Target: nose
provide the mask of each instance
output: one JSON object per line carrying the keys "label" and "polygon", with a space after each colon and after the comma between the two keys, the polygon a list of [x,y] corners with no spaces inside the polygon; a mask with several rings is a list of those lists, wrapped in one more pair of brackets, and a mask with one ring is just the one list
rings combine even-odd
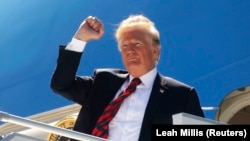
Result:
{"label": "nose", "polygon": [[135,51],[135,48],[133,44],[129,44],[127,50],[130,51]]}
{"label": "nose", "polygon": [[135,51],[136,46],[133,44],[128,44],[126,45],[121,47],[122,50],[125,51]]}

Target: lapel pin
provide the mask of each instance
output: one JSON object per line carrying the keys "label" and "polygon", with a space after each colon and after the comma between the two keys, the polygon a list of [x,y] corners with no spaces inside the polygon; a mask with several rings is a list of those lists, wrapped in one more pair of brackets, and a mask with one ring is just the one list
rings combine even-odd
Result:
{"label": "lapel pin", "polygon": [[159,92],[163,94],[164,93],[164,89],[160,89]]}

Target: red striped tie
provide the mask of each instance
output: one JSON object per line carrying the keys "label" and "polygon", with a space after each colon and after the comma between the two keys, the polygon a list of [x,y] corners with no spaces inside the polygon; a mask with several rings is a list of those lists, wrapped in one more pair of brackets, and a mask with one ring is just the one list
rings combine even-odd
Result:
{"label": "red striped tie", "polygon": [[134,78],[125,90],[115,99],[106,107],[103,113],[99,118],[95,127],[92,132],[92,136],[93,135],[107,139],[108,137],[108,136],[109,126],[108,128],[109,123],[113,118],[119,109],[120,105],[122,104],[123,100],[136,90],[136,86],[141,83],[141,80],[138,78]]}

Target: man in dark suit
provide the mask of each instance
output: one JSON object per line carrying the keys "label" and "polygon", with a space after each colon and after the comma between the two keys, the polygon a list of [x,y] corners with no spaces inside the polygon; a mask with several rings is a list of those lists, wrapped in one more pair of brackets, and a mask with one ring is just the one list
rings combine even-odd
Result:
{"label": "man in dark suit", "polygon": [[96,69],[92,76],[77,76],[76,74],[84,48],[89,40],[95,40],[101,38],[104,32],[103,23],[98,18],[90,16],[85,19],[75,34],[70,43],[66,46],[60,46],[59,56],[57,62],[57,66],[53,74],[51,81],[51,87],[54,92],[59,94],[70,100],[82,105],[82,106],[73,130],[89,134],[91,134],[96,125],[99,118],[102,114],[106,106],[123,91],[133,78],[140,78],[141,82],[137,87],[134,93],[125,99],[115,116],[108,125],[109,127],[109,134],[108,139],[115,141],[151,141],[151,124],[172,124],[172,115],[182,112],[188,113],[199,116],[204,117],[204,114],[201,108],[198,96],[194,88],[172,78],[161,75],[157,70],[156,66],[160,55],[160,35],[153,22],[143,15],[131,15],[120,23],[116,31],[115,35],[122,58],[126,70],[114,69]]}

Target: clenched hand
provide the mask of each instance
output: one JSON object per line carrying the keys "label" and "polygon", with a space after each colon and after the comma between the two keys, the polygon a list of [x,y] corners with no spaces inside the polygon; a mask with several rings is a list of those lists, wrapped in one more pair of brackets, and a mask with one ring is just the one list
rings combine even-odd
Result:
{"label": "clenched hand", "polygon": [[91,16],[90,16],[86,18],[79,27],[77,31],[74,36],[74,38],[78,39],[79,40],[86,41],[86,42],[90,40],[96,40],[100,38],[101,38],[104,33],[104,28],[103,24],[98,18]]}

